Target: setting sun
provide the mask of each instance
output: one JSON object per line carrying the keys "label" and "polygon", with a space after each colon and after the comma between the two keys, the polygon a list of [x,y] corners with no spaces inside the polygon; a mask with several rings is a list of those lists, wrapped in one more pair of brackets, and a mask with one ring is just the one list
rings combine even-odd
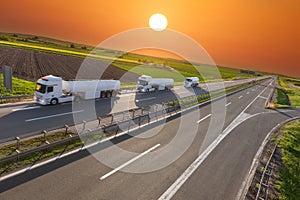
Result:
{"label": "setting sun", "polygon": [[167,19],[164,15],[160,14],[154,14],[150,17],[149,21],[149,25],[153,30],[157,31],[161,31],[165,29],[166,29],[168,23]]}

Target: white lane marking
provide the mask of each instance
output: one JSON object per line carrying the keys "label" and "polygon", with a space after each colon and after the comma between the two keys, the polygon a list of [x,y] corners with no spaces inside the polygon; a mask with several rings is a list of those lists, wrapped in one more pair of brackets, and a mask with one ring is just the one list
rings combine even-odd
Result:
{"label": "white lane marking", "polygon": [[213,114],[210,114],[197,121],[197,123],[199,123],[211,116]]}
{"label": "white lane marking", "polygon": [[265,99],[269,99],[267,97],[259,96],[259,98]]}
{"label": "white lane marking", "polygon": [[230,105],[231,105],[232,102],[230,102],[225,105],[226,107]]}
{"label": "white lane marking", "polygon": [[152,98],[148,98],[136,100],[136,102],[146,101],[149,100],[157,98],[155,97],[150,97]]}
{"label": "white lane marking", "polygon": [[244,97],[242,96],[237,97],[240,99]]}
{"label": "white lane marking", "polygon": [[245,93],[248,95],[250,92]]}
{"label": "white lane marking", "polygon": [[27,110],[36,109],[42,107],[40,106],[35,106],[31,107],[26,107],[14,109],[12,109],[12,111],[16,111]]}
{"label": "white lane marking", "polygon": [[259,113],[252,115],[245,113],[245,112],[259,97],[268,87],[266,87],[262,92],[247,105],[244,109],[226,128],[204,151],[204,152],[199,155],[193,162],[183,173],[164,193],[160,196],[158,200],[170,200],[181,187],[203,162],[218,145],[230,132],[240,124],[250,118],[258,115]]}
{"label": "white lane marking", "polygon": [[160,146],[160,144],[156,144],[156,145],[147,150],[130,160],[118,167],[106,174],[101,177],[100,180],[103,180],[115,173],[121,169],[125,167],[138,159],[147,154],[155,149]]}
{"label": "white lane marking", "polygon": [[29,119],[25,120],[25,122],[35,121],[38,120],[50,118],[61,116],[71,114],[83,112],[85,110],[78,110],[80,111],[75,111],[71,112],[63,113],[52,115],[41,117]]}

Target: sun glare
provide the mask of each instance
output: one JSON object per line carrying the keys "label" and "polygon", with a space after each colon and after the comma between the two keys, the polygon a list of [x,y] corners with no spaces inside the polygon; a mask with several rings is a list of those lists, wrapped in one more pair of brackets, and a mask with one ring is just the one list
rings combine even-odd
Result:
{"label": "sun glare", "polygon": [[163,15],[158,13],[157,14],[153,14],[150,18],[149,20],[149,24],[150,28],[151,28],[156,31],[161,31],[165,29],[166,29],[166,28],[168,24],[167,18]]}

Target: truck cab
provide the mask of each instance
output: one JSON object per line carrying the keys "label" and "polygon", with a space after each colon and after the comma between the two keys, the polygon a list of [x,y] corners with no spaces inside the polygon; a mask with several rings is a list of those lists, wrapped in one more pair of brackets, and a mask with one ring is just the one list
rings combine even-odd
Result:
{"label": "truck cab", "polygon": [[62,95],[62,78],[53,76],[52,75],[48,75],[41,78],[36,82],[36,85],[34,95],[34,100],[43,105],[52,104],[56,104],[61,102],[59,100]]}
{"label": "truck cab", "polygon": [[199,78],[197,77],[188,77],[184,79],[184,87],[197,87],[199,84]]}
{"label": "truck cab", "polygon": [[155,91],[155,87],[154,89],[149,83],[150,80],[152,80],[152,77],[150,76],[143,75],[139,77],[137,83],[137,89],[141,92],[150,92]]}

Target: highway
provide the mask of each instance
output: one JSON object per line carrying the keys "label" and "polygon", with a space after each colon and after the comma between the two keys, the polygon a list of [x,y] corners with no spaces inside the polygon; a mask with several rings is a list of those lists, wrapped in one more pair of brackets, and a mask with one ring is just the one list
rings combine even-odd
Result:
{"label": "highway", "polygon": [[[158,122],[131,132],[127,135],[121,136],[112,140],[112,142],[104,142],[91,148],[92,155],[87,151],[81,151],[4,180],[0,181],[0,199],[120,199],[124,200],[139,199],[235,199],[250,168],[253,159],[261,143],[272,128],[286,119],[300,115],[299,110],[265,110],[264,105],[274,86],[274,81],[269,79],[263,83],[238,92],[227,97],[225,104],[226,113],[224,123],[221,122],[222,112],[213,112],[212,104],[200,106],[199,110],[194,109],[179,117],[175,116],[163,123]],[[170,145],[177,136],[177,132],[181,127],[184,131],[184,137],[175,145]],[[116,146],[124,150],[137,153],[129,155],[113,153]],[[207,132],[211,126],[219,123],[221,128],[215,127],[212,132]],[[177,158],[169,162],[163,167],[158,166],[173,157]],[[175,157],[181,147],[184,151],[182,155]],[[187,124],[181,124],[183,117],[189,120]],[[196,127],[196,134],[193,136],[193,131],[189,131],[191,127]],[[185,148],[186,142],[192,138],[191,145]],[[114,167],[108,167],[104,162]]]}
{"label": "highway", "polygon": [[44,106],[39,105],[33,102],[28,103],[10,104],[0,105],[0,143],[11,140],[18,136],[18,137],[23,138],[23,137],[40,133],[44,130],[51,130],[63,127],[65,125],[73,125],[74,123],[73,114],[78,114],[81,119],[87,121],[96,119],[100,116],[104,116],[108,114],[127,110],[138,107],[145,107],[173,100],[179,97],[187,96],[204,93],[207,89],[214,90],[224,87],[229,87],[233,85],[240,84],[250,81],[254,79],[244,79],[242,80],[222,82],[214,82],[200,85],[200,88],[192,89],[186,89],[182,86],[177,86],[171,91],[165,91],[154,93],[145,94],[143,93],[124,93],[116,97],[118,98],[102,99],[95,101],[87,101],[79,102],[80,106],[76,105],[77,108],[80,107],[80,109],[72,109],[72,103],[65,103],[53,106],[50,105]]}

